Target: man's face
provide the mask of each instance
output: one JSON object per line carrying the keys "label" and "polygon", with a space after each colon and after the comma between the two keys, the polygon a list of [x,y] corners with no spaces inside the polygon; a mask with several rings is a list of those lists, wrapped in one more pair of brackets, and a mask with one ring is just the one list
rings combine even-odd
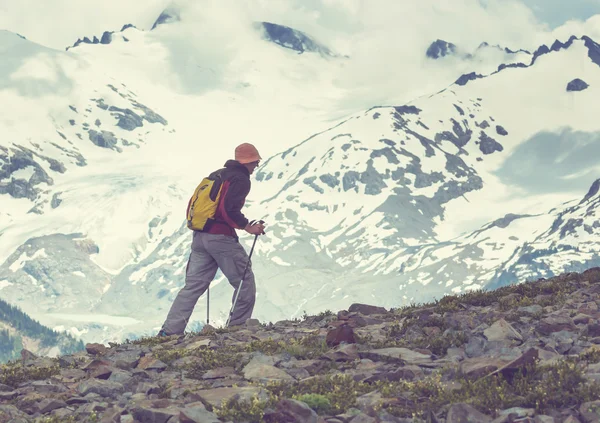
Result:
{"label": "man's face", "polygon": [[260,159],[259,161],[257,161],[249,163],[246,165],[248,169],[250,174],[252,174],[257,167],[258,167],[260,163]]}

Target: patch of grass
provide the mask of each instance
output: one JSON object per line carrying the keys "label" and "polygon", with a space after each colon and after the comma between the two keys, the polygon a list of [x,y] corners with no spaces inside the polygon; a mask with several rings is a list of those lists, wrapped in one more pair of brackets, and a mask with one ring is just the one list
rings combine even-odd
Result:
{"label": "patch of grass", "polygon": [[[77,421],[74,416],[70,415],[71,416],[61,417],[53,416],[47,417],[43,417],[37,420],[36,419],[36,423],[76,423]],[[1,415],[0,413],[0,417],[2,417]]]}
{"label": "patch of grass", "polygon": [[321,400],[325,399],[329,401],[330,407],[328,412],[334,415],[343,413],[349,409],[356,406],[356,400],[358,396],[371,392],[374,390],[370,384],[355,381],[351,376],[347,375],[336,374],[302,381],[292,384],[285,382],[272,382],[264,386],[276,398],[295,398],[310,394],[319,396]]}
{"label": "patch of grass", "polygon": [[0,367],[0,384],[4,384],[12,387],[16,387],[23,382],[46,379],[51,377],[60,373],[60,367],[57,360],[55,360],[55,365],[48,367],[42,367],[34,366],[26,367],[17,362],[9,363]]}
{"label": "patch of grass", "polygon": [[200,359],[184,367],[187,372],[188,377],[196,379],[200,379],[205,371],[221,367],[235,367],[241,360],[241,356],[239,353],[239,349],[231,347],[224,347],[217,349],[213,349],[203,346],[192,351],[189,355]]}
{"label": "patch of grass", "polygon": [[255,340],[246,344],[245,351],[250,352],[258,351],[268,355],[287,353],[296,358],[301,359],[311,359],[319,357],[329,350],[324,338],[316,335],[309,335],[299,338],[293,338],[285,341],[281,340],[276,341],[270,338],[265,340]]}
{"label": "patch of grass", "polygon": [[580,354],[579,358],[584,361],[585,361],[590,364],[600,363],[600,349],[591,349],[589,350],[584,352]]}
{"label": "patch of grass", "polygon": [[[462,310],[465,306],[486,307],[498,302],[501,310],[505,311],[514,307],[527,306],[535,303],[543,307],[563,304],[571,293],[579,289],[579,275],[567,273],[548,280],[527,281],[523,283],[505,286],[490,291],[479,289],[456,295],[447,295],[438,300],[427,303],[415,303],[393,310],[394,314],[404,317],[409,317],[416,311],[422,308],[434,308],[436,313],[442,314]],[[516,294],[512,297],[508,297],[512,294]]]}
{"label": "patch of grass", "polygon": [[525,296],[520,296],[516,295],[516,296],[507,295],[507,296],[499,298],[499,309],[502,311],[516,310],[520,307],[524,307],[529,306],[535,304],[532,298]]}
{"label": "patch of grass", "polygon": [[330,412],[331,408],[332,408],[330,400],[324,395],[309,393],[311,394],[306,394],[295,396],[293,399],[304,402],[318,414],[324,414]]}
{"label": "patch of grass", "polygon": [[423,417],[428,410],[436,410],[453,403],[466,402],[486,414],[492,414],[499,410],[515,407],[535,408],[539,413],[552,408],[558,409],[567,408],[597,399],[600,394],[600,383],[587,381],[584,375],[584,368],[578,360],[569,359],[547,366],[530,366],[508,379],[501,375],[484,377],[475,381],[459,374],[453,379],[458,385],[460,389],[445,389],[441,371],[417,381],[379,382],[374,386],[387,398],[401,397],[406,399],[407,404],[385,407],[390,413],[400,417],[411,417],[415,413]]}
{"label": "patch of grass", "polygon": [[[463,331],[449,326],[445,319],[438,315],[430,315],[424,318],[418,316],[414,314],[409,317],[405,318],[402,324],[397,321],[392,323],[385,329],[388,336],[384,341],[373,342],[371,337],[363,337],[360,341],[374,348],[401,347],[412,349],[418,348],[430,350],[435,355],[441,356],[447,353],[448,348],[454,347],[458,347],[468,342],[468,335]],[[425,334],[422,329],[426,327],[433,328],[438,328],[439,332],[431,334]]]}
{"label": "patch of grass", "polygon": [[171,364],[172,362],[176,360],[187,356],[192,355],[194,350],[188,350],[176,348],[171,349],[165,349],[156,351],[156,350],[152,352],[153,357],[167,364]]}
{"label": "patch of grass", "polygon": [[148,346],[152,347],[158,345],[171,341],[175,339],[173,336],[161,336],[163,337],[155,336],[146,336],[148,337],[143,337],[133,340],[126,339],[124,343],[125,344],[139,345]]}

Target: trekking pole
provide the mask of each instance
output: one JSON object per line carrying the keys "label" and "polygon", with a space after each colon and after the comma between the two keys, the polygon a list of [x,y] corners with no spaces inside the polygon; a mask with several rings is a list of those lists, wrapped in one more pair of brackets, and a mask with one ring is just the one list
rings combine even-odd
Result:
{"label": "trekking pole", "polygon": [[[240,293],[247,270],[248,269],[255,245],[258,238],[259,234],[256,234],[253,244],[251,248],[245,268],[243,274],[243,276],[238,287],[233,303],[232,307],[230,311],[229,316],[226,323],[226,327],[230,326],[229,325]],[[258,223],[265,223],[262,220]]]}
{"label": "trekking pole", "polygon": [[210,307],[210,287],[208,287],[207,290],[207,325],[209,325]]}

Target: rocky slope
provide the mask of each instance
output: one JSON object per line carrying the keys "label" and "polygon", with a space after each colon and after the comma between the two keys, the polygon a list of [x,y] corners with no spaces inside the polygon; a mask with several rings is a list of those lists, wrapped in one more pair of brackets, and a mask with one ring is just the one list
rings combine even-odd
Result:
{"label": "rocky slope", "polygon": [[55,358],[37,358],[24,349],[21,360],[0,368],[0,421],[25,422],[91,421],[112,422],[327,422],[331,423],[396,422],[555,422],[559,423],[598,422],[600,418],[600,309],[600,267],[485,292],[475,291],[458,296],[448,296],[434,303],[391,310],[357,303],[346,310],[266,324],[251,319],[243,326],[225,330],[205,327],[202,332],[163,338],[147,338],[118,345],[87,344],[85,352]]}

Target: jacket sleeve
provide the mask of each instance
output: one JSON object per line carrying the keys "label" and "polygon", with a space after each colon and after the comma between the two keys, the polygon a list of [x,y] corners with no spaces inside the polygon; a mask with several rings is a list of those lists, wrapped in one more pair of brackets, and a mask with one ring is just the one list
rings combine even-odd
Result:
{"label": "jacket sleeve", "polygon": [[233,177],[229,182],[223,203],[224,217],[229,225],[236,229],[241,229],[245,228],[249,221],[248,220],[241,211],[247,196],[250,190],[250,180],[245,178],[237,177]]}

